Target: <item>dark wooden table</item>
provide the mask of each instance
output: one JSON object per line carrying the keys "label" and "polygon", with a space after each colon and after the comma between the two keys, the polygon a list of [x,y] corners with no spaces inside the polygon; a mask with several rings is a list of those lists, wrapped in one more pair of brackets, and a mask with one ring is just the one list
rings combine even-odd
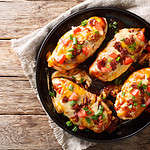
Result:
{"label": "dark wooden table", "polygon": [[[31,88],[29,83],[23,72],[19,61],[15,53],[11,50],[10,40],[16,38],[22,37],[41,27],[49,22],[60,14],[64,12],[73,6],[79,3],[84,0],[66,0],[32,1],[22,1],[4,0],[0,2],[0,67],[0,150],[11,149],[24,149],[31,150],[29,149],[52,150],[60,150],[61,146],[57,142],[48,123],[48,119]],[[148,127],[137,135],[125,140],[115,143],[103,144],[99,144],[95,147],[92,147],[87,150],[150,150],[150,127]]]}

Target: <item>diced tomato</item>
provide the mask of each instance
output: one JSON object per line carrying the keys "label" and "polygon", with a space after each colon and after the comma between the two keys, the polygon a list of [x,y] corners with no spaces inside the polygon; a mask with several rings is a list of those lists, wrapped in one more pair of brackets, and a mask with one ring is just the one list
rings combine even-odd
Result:
{"label": "diced tomato", "polygon": [[146,106],[150,105],[150,96],[146,102]]}
{"label": "diced tomato", "polygon": [[78,95],[74,92],[73,92],[69,99],[69,101],[77,101],[79,99],[79,95]]}
{"label": "diced tomato", "polygon": [[61,64],[63,64],[66,58],[67,57],[63,54],[59,56],[58,56],[56,60],[58,62]]}
{"label": "diced tomato", "polygon": [[140,89],[133,89],[132,91],[131,89],[131,94],[136,97],[137,97],[140,91],[138,90]]}
{"label": "diced tomato", "polygon": [[85,127],[81,125],[79,125],[79,129],[82,130],[86,128],[87,127]]}
{"label": "diced tomato", "polygon": [[86,57],[88,54],[88,48],[87,47],[83,47],[82,50],[83,53]]}
{"label": "diced tomato", "polygon": [[150,54],[150,46],[149,44],[146,48],[146,49]]}
{"label": "diced tomato", "polygon": [[85,118],[87,115],[85,110],[81,109],[78,113],[79,118]]}
{"label": "diced tomato", "polygon": [[109,55],[110,57],[115,59],[116,58],[119,56],[117,54],[113,52],[114,53],[112,53]]}
{"label": "diced tomato", "polygon": [[105,67],[101,67],[101,69],[100,69],[103,73],[111,71],[112,68],[111,67],[109,68]]}
{"label": "diced tomato", "polygon": [[68,46],[71,41],[70,39],[63,39],[62,41],[64,45],[64,46]]}
{"label": "diced tomato", "polygon": [[75,28],[73,32],[75,33],[73,34],[75,34],[79,32],[81,32],[81,28],[80,27],[76,27],[78,28]]}
{"label": "diced tomato", "polygon": [[147,90],[150,94],[150,85],[148,85]]}
{"label": "diced tomato", "polygon": [[101,29],[102,31],[102,26],[101,22],[96,21],[95,28],[100,31]]}
{"label": "diced tomato", "polygon": [[142,41],[145,41],[145,37],[143,31],[140,31],[137,36],[138,39]]}
{"label": "diced tomato", "polygon": [[123,64],[126,65],[128,65],[132,63],[133,61],[134,60],[130,57],[128,56],[126,57],[125,58]]}

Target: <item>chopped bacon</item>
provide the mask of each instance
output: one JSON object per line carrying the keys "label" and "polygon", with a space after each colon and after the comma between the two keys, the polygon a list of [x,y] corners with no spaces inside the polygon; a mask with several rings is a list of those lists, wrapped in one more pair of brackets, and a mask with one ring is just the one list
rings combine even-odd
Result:
{"label": "chopped bacon", "polygon": [[113,52],[114,53],[112,53],[109,55],[110,57],[115,59],[116,58],[119,56],[117,54]]}
{"label": "chopped bacon", "polygon": [[68,97],[66,95],[62,100],[63,104],[64,103],[68,102]]}
{"label": "chopped bacon", "polygon": [[96,20],[94,19],[90,19],[89,21],[89,25],[94,26],[96,25]]}
{"label": "chopped bacon", "polygon": [[126,43],[124,44],[130,45],[134,43],[135,41],[132,35],[131,38],[125,38],[124,42]]}
{"label": "chopped bacon", "polygon": [[112,70],[115,70],[116,68],[117,63],[116,60],[112,60],[110,63],[110,64],[112,68]]}
{"label": "chopped bacon", "polygon": [[106,58],[104,58],[102,59],[97,61],[97,65],[100,70],[102,66],[103,68],[106,64]]}

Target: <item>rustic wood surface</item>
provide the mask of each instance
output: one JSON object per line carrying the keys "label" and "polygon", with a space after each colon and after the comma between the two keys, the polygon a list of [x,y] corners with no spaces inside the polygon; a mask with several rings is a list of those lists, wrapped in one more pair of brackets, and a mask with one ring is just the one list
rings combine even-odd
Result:
{"label": "rustic wood surface", "polygon": [[[48,123],[48,119],[44,112],[31,88],[27,79],[24,75],[19,61],[16,55],[12,50],[10,46],[10,39],[22,37],[27,34],[41,27],[46,24],[57,16],[73,6],[79,3],[84,0],[64,0],[34,1],[22,1],[4,0],[0,2],[0,11],[1,9],[0,18],[0,80],[0,150],[11,149],[25,149],[56,150],[60,150],[61,146],[57,142],[50,128]],[[147,127],[137,135],[125,140],[116,143],[102,144],[98,144],[97,146],[91,147],[87,150],[126,150],[124,149],[133,150],[150,150],[150,127]]]}

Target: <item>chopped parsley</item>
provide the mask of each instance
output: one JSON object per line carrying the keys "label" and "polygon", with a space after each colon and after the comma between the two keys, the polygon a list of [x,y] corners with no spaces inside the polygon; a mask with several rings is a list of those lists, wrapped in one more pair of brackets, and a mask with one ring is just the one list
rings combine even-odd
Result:
{"label": "chopped parsley", "polygon": [[93,112],[89,111],[85,113],[89,114],[88,115],[92,113]]}
{"label": "chopped parsley", "polygon": [[116,61],[119,61],[120,59],[120,57],[118,57],[117,56]]}
{"label": "chopped parsley", "polygon": [[103,100],[107,98],[105,97],[104,95],[102,98]]}
{"label": "chopped parsley", "polygon": [[98,116],[96,115],[94,115],[90,117],[94,120],[97,120],[98,118]]}
{"label": "chopped parsley", "polygon": [[81,78],[80,81],[81,85],[84,81],[84,78]]}
{"label": "chopped parsley", "polygon": [[129,92],[134,88],[132,87],[130,87],[129,90]]}
{"label": "chopped parsley", "polygon": [[78,128],[76,125],[75,125],[72,130],[73,132],[77,132]]}
{"label": "chopped parsley", "polygon": [[81,22],[81,24],[82,26],[86,26],[88,22],[88,20],[85,20]]}
{"label": "chopped parsley", "polygon": [[122,39],[120,40],[123,41],[126,39],[124,38]]}
{"label": "chopped parsley", "polygon": [[75,76],[72,76],[72,79],[76,80]]}
{"label": "chopped parsley", "polygon": [[76,104],[76,101],[70,101],[70,105],[73,106]]}
{"label": "chopped parsley", "polygon": [[141,104],[141,107],[146,107],[146,104]]}
{"label": "chopped parsley", "polygon": [[87,123],[91,123],[91,122],[90,118],[85,118],[87,122]]}
{"label": "chopped parsley", "polygon": [[137,102],[133,102],[134,104],[132,105],[137,106],[138,105]]}
{"label": "chopped parsley", "polygon": [[128,106],[129,109],[133,108],[132,107],[132,104]]}
{"label": "chopped parsley", "polygon": [[73,37],[73,44],[76,45],[77,43],[77,38],[75,37]]}
{"label": "chopped parsley", "polygon": [[145,84],[142,85],[143,89],[147,89],[147,85]]}
{"label": "chopped parsley", "polygon": [[68,88],[70,91],[73,91],[74,86],[71,84],[70,84]]}
{"label": "chopped parsley", "polygon": [[82,49],[82,45],[77,45],[77,49],[81,50]]}
{"label": "chopped parsley", "polygon": [[67,53],[67,57],[70,58],[74,57],[73,56],[72,53]]}
{"label": "chopped parsley", "polygon": [[122,96],[125,96],[125,92],[122,92]]}
{"label": "chopped parsley", "polygon": [[132,96],[132,99],[135,100],[135,96]]}
{"label": "chopped parsley", "polygon": [[142,82],[141,80],[138,84],[138,88],[141,87],[142,83]]}
{"label": "chopped parsley", "polygon": [[70,40],[73,40],[73,36],[74,35],[70,34]]}
{"label": "chopped parsley", "polygon": [[66,51],[70,52],[74,51],[74,48],[72,48]]}
{"label": "chopped parsley", "polygon": [[72,122],[71,121],[67,121],[66,124],[68,127],[72,126]]}
{"label": "chopped parsley", "polygon": [[89,111],[89,108],[87,107],[82,108],[86,111]]}
{"label": "chopped parsley", "polygon": [[49,91],[49,95],[52,97],[56,96],[55,95],[54,90],[53,92]]}
{"label": "chopped parsley", "polygon": [[136,49],[136,43],[135,42],[128,47],[133,51]]}

